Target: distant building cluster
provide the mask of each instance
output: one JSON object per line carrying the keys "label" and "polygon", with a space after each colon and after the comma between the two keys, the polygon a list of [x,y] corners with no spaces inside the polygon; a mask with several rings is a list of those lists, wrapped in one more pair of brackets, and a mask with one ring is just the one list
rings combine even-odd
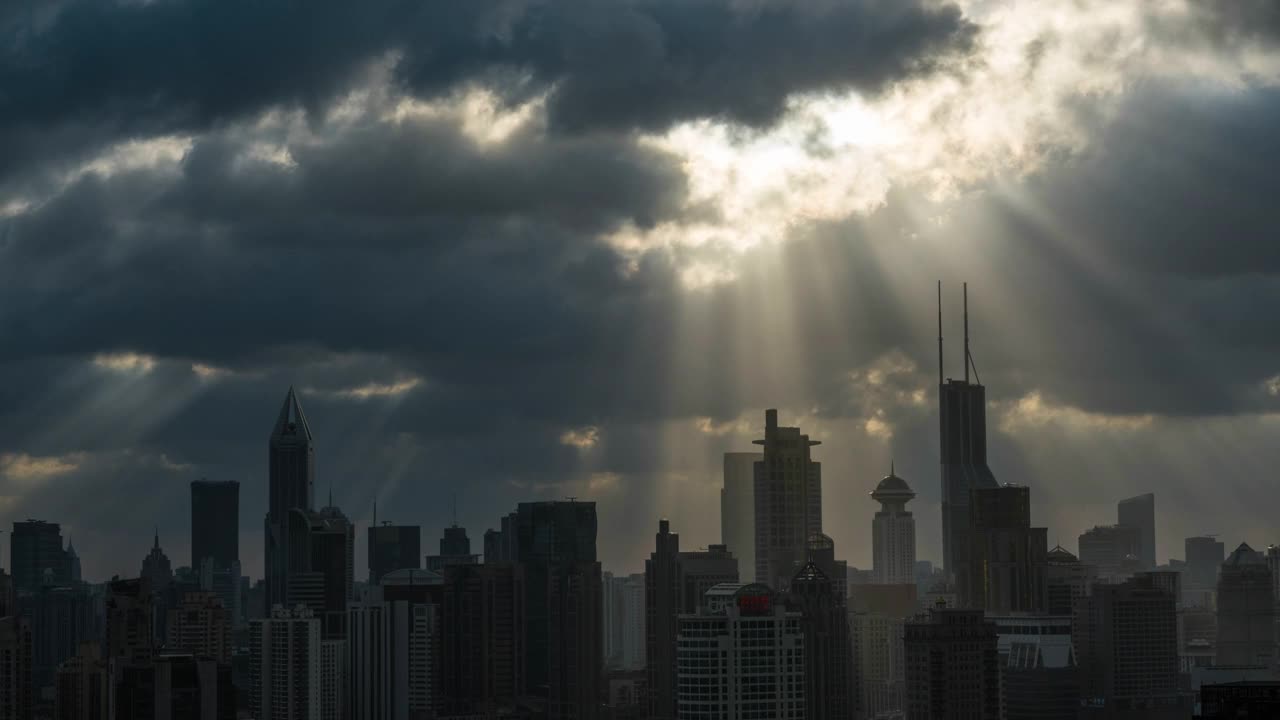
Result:
{"label": "distant building cluster", "polygon": [[86,583],[79,557],[57,522],[14,521],[8,574],[0,571],[0,720],[233,720],[495,720],[507,718],[701,720],[1169,720],[1191,718],[1280,717],[1280,547],[1232,549],[1214,536],[1186,538],[1184,558],[1158,563],[1155,495],[1120,499],[1115,518],[1080,533],[1075,552],[1048,544],[1046,528],[1034,526],[1032,486],[998,481],[987,459],[985,394],[969,346],[966,290],[962,380],[944,377],[940,288],[938,363],[942,564],[918,558],[912,487],[894,465],[868,493],[880,508],[865,520],[872,558],[869,570],[848,566],[823,528],[822,464],[813,456],[819,442],[767,409],[757,451],[724,454],[720,544],[684,549],[669,520],[659,519],[643,572],[606,572],[598,559],[596,503],[572,500],[517,503],[485,532],[478,553],[456,518],[426,556],[420,527],[376,520],[365,530],[368,577],[355,578],[356,524],[331,500],[316,508],[317,445],[298,396],[290,388],[267,440],[267,513],[261,527],[264,578],[252,584],[241,570],[239,482],[200,480],[191,482],[191,564],[174,568],[156,531],[136,576]]}

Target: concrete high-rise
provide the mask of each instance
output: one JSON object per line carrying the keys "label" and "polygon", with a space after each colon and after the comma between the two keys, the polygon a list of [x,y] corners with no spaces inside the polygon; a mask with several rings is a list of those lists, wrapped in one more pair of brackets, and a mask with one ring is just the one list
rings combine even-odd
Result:
{"label": "concrete high-rise", "polygon": [[440,573],[447,567],[455,565],[468,565],[480,563],[480,556],[471,553],[471,544],[465,528],[455,524],[445,528],[439,543],[439,554],[426,556],[426,569]]}
{"label": "concrete high-rise", "polygon": [[1097,578],[1096,568],[1081,563],[1077,557],[1059,545],[1047,552],[1045,569],[1046,585],[1046,611],[1049,615],[1062,616],[1073,616],[1081,599],[1088,595],[1091,585]]}
{"label": "concrete high-rise", "polygon": [[41,587],[38,591],[19,596],[19,614],[30,619],[33,639],[32,684],[38,690],[53,686],[57,667],[66,660],[75,655],[81,642],[100,639],[100,630],[96,622],[95,603],[84,584]]}
{"label": "concrete high-rise", "polygon": [[69,658],[57,669],[55,699],[55,719],[60,720],[108,720],[110,713],[109,703],[110,695],[108,680],[107,664],[102,657],[102,649],[98,642],[84,642],[75,655]]}
{"label": "concrete high-rise", "polygon": [[521,679],[520,599],[523,588],[523,576],[518,566],[506,562],[450,566],[444,571],[442,607],[442,713],[447,716],[499,716],[516,706]]}
{"label": "concrete high-rise", "polygon": [[233,624],[231,614],[224,606],[221,599],[212,592],[185,593],[179,606],[168,609],[166,651],[178,651],[188,653],[200,658],[208,658],[224,665],[230,665],[233,651],[232,636]]}
{"label": "concrete high-rise", "polygon": [[755,563],[757,581],[779,591],[784,591],[791,578],[807,560],[808,539],[822,534],[821,464],[811,458],[811,448],[821,443],[801,433],[798,427],[779,427],[777,410],[769,408],[766,412],[765,438],[752,442],[764,446],[763,459],[754,464]]}
{"label": "concrete high-rise", "polygon": [[1157,565],[1156,557],[1155,498],[1154,493],[1147,493],[1119,501],[1117,508],[1117,525],[1135,527],[1139,529],[1139,546],[1137,555],[1142,570],[1153,570]]}
{"label": "concrete high-rise", "polygon": [[369,586],[361,599],[349,605],[348,665],[352,674],[346,716],[351,720],[401,720],[434,714],[439,696],[439,648],[441,631],[440,606],[434,601],[440,590],[427,585],[439,585],[440,580],[436,575],[408,569],[383,575],[388,584]]}
{"label": "concrete high-rise", "polygon": [[0,617],[0,720],[29,720],[32,716],[33,701],[32,690],[32,637],[30,624],[27,619],[13,616]]}
{"label": "concrete high-rise", "polygon": [[1141,529],[1135,526],[1117,525],[1097,526],[1080,535],[1078,539],[1078,557],[1082,563],[1095,567],[1100,578],[1118,581],[1128,577],[1140,568],[1139,554],[1141,550]]}
{"label": "concrete high-rise", "polygon": [[316,465],[312,434],[294,389],[290,387],[270,436],[268,449],[269,477],[269,504],[265,522],[265,554],[264,559],[267,607],[286,603],[293,554],[289,546],[289,517],[293,510],[312,511]]}
{"label": "concrete high-rise", "polygon": [[977,488],[994,488],[998,485],[987,463],[985,389],[974,370],[974,382],[970,382],[970,369],[974,367],[969,347],[967,296],[967,283],[964,292],[964,340],[963,351],[964,371],[963,380],[944,378],[941,288],[939,282],[938,299],[938,346],[941,468],[943,531],[943,567],[951,583],[958,583],[968,573],[969,530],[971,526],[969,515],[970,491]]}
{"label": "concrete high-rise", "polygon": [[801,720],[806,718],[805,640],[801,613],[789,610],[767,585],[728,583],[709,588],[695,613],[682,613],[677,617],[675,663],[677,677],[674,718],[755,718],[775,720]]}
{"label": "concrete high-rise", "polygon": [[325,639],[343,638],[348,602],[353,599],[354,565],[354,527],[339,508],[329,505],[317,513],[296,508],[290,512],[287,524],[287,541],[291,552],[289,577],[286,592],[287,608],[305,604],[321,621]]}
{"label": "concrete high-rise", "polygon": [[215,569],[228,569],[239,562],[239,481],[213,481],[202,479],[190,482],[191,500],[191,568],[199,570],[208,559]]}
{"label": "concrete high-rise", "polygon": [[382,525],[369,527],[367,533],[367,544],[369,577],[368,584],[377,584],[383,575],[400,569],[421,567],[421,530],[420,526],[395,525],[386,522]]}
{"label": "concrete high-rise", "polygon": [[650,702],[649,716],[658,720],[669,720],[676,717],[676,655],[677,619],[683,613],[696,613],[707,591],[717,585],[737,582],[739,563],[724,546],[713,546],[704,552],[682,552],[679,548],[679,534],[670,532],[669,522],[664,519],[659,521],[659,529],[655,537],[655,549],[645,567],[645,666]]}
{"label": "concrete high-rise", "polygon": [[853,648],[848,615],[843,592],[837,593],[831,579],[811,560],[791,580],[787,602],[790,607],[800,612],[804,649],[806,720],[846,720],[854,715],[857,691],[852,653]]}
{"label": "concrete high-rise", "polygon": [[1217,589],[1217,620],[1216,665],[1249,666],[1272,666],[1276,659],[1276,603],[1273,587],[1273,577],[1264,557],[1243,542],[1222,564]]}
{"label": "concrete high-rise", "polygon": [[998,720],[1001,716],[1000,673],[996,625],[985,618],[981,610],[934,608],[924,617],[907,622],[904,627],[906,720],[933,720],[937,718],[978,718]]}
{"label": "concrete high-rise", "polygon": [[250,707],[253,717],[263,720],[320,720],[322,715],[321,698],[321,622],[305,606],[291,611],[276,606],[269,617],[250,621]]}
{"label": "concrete high-rise", "polygon": [[1081,709],[1080,718],[1128,718],[1148,720],[1184,719],[1190,715],[1189,703],[1179,690],[1179,664],[1175,597],[1158,579],[1147,573],[1139,573],[1124,582],[1095,584],[1079,615],[1076,646],[1081,674],[1081,696],[1089,700]]}
{"label": "concrete high-rise", "polygon": [[1022,613],[1010,615],[994,615],[987,618],[996,624],[1006,720],[1075,720],[1080,703],[1079,673],[1072,643],[1072,618],[1068,616],[1052,616]]}
{"label": "concrete high-rise", "polygon": [[916,555],[914,519],[911,512],[906,509],[906,504],[916,496],[906,482],[895,474],[891,465],[891,473],[880,481],[874,491],[870,493],[871,497],[881,504],[881,509],[876,513],[872,523],[873,547],[873,581],[878,584],[909,584],[914,582]]}
{"label": "concrete high-rise", "polygon": [[723,486],[721,490],[721,542],[739,561],[740,573],[745,581],[752,581],[755,571],[755,465],[764,461],[764,454],[755,452],[730,452],[723,455]]}
{"label": "concrete high-rise", "polygon": [[1189,590],[1212,590],[1216,587],[1218,571],[1226,556],[1224,543],[1211,536],[1187,537],[1184,542],[1186,563],[1184,587]]}
{"label": "concrete high-rise", "polygon": [[968,572],[959,582],[960,600],[962,607],[983,609],[991,613],[1042,612],[1045,605],[1045,570],[1047,550],[1047,529],[1030,527],[1030,488],[1009,484],[991,488],[975,488],[971,491]]}
{"label": "concrete high-rise", "polygon": [[105,606],[105,617],[106,653],[109,660],[124,659],[132,661],[145,661],[151,658],[157,647],[154,636],[154,627],[156,622],[154,601],[150,581],[146,578],[118,579],[108,582]]}
{"label": "concrete high-rise", "polygon": [[60,525],[56,523],[30,519],[14,522],[10,542],[11,558],[10,562],[15,588],[18,593],[37,591],[43,586],[66,584],[72,580],[69,555],[64,549]]}

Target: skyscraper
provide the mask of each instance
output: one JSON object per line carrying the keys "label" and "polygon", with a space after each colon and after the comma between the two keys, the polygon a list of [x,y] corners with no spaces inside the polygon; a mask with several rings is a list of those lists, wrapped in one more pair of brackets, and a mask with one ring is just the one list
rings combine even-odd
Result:
{"label": "skyscraper", "polygon": [[1217,625],[1216,664],[1240,666],[1257,665],[1271,667],[1276,660],[1276,611],[1271,572],[1263,556],[1243,542],[1222,564],[1217,588]]}
{"label": "skyscraper", "polygon": [[1184,542],[1186,561],[1184,585],[1188,590],[1212,590],[1216,587],[1218,571],[1225,558],[1225,546],[1223,542],[1216,540],[1214,536],[1187,537]]}
{"label": "skyscraper", "polygon": [[30,720],[33,706],[32,685],[32,637],[30,624],[27,619],[13,616],[0,617],[0,720]]}
{"label": "skyscraper", "polygon": [[369,584],[377,584],[383,575],[399,569],[421,567],[421,531],[420,526],[394,525],[385,522],[382,526],[369,526],[367,533],[367,544],[369,575]]}
{"label": "skyscraper", "polygon": [[265,522],[265,569],[267,594],[266,607],[287,603],[287,588],[292,570],[288,528],[290,512],[295,509],[312,511],[315,474],[315,456],[311,431],[294,390],[290,387],[269,439],[268,457],[269,465],[269,507]]}
{"label": "skyscraper", "polygon": [[321,720],[321,622],[305,607],[292,611],[277,607],[272,610],[271,617],[250,621],[250,707],[253,717],[263,720]]}
{"label": "skyscraper", "polygon": [[1141,529],[1135,526],[1117,525],[1097,526],[1080,535],[1078,539],[1079,558],[1082,563],[1095,567],[1100,578],[1115,580],[1121,580],[1131,575],[1134,570],[1141,569],[1137,566],[1141,545]]}
{"label": "skyscraper", "polygon": [[106,628],[106,648],[108,660],[124,659],[131,661],[148,661],[155,652],[156,646],[153,630],[155,623],[155,606],[150,581],[146,578],[116,579],[108,583],[105,614]]}
{"label": "skyscraper", "polygon": [[934,608],[927,615],[906,623],[904,629],[906,720],[933,720],[937,718],[1001,718],[1000,674],[996,625],[985,618],[981,610]]}
{"label": "skyscraper", "polygon": [[1045,604],[1045,571],[1047,548],[1047,529],[1030,527],[1030,492],[1028,487],[1005,484],[997,487],[972,489],[969,512],[971,526],[968,537],[970,543],[968,573],[960,578],[959,588],[961,605],[968,608],[983,609],[991,613],[1042,612]]}
{"label": "skyscraper", "polygon": [[108,703],[110,696],[106,663],[103,659],[100,644],[96,642],[84,642],[75,655],[69,658],[57,669],[55,701],[55,719],[60,720],[108,720],[110,713]]}
{"label": "skyscraper", "polygon": [[63,548],[60,524],[29,519],[25,522],[15,521],[10,539],[11,557],[10,565],[16,590],[20,593],[35,591],[46,584],[58,585],[68,583],[71,579],[69,556]]}
{"label": "skyscraper", "polygon": [[987,618],[996,624],[1006,720],[1075,720],[1080,703],[1079,673],[1072,643],[1072,618],[1068,616],[1053,616],[1020,613],[1011,615],[995,615]]}
{"label": "skyscraper", "polygon": [[788,604],[800,612],[804,649],[806,720],[845,720],[853,716],[856,691],[849,620],[843,593],[837,593],[831,581],[815,563],[810,561],[791,580]]}
{"label": "skyscraper", "polygon": [[321,621],[324,637],[328,639],[343,638],[348,602],[353,599],[354,547],[354,527],[339,508],[329,505],[317,513],[294,508],[290,513],[287,534],[291,557],[289,580],[286,590],[287,608],[305,604]]}
{"label": "skyscraper", "polygon": [[721,541],[739,561],[740,572],[745,580],[753,579],[755,568],[755,465],[765,460],[763,454],[754,452],[730,452],[723,455],[723,486],[721,492]]}
{"label": "skyscraper", "polygon": [[723,546],[713,546],[704,552],[680,552],[679,535],[670,531],[669,521],[662,519],[655,537],[655,549],[645,567],[645,666],[650,698],[650,718],[666,720],[676,717],[676,651],[677,619],[681,613],[696,613],[707,591],[714,586],[737,582],[739,563]]}
{"label": "skyscraper", "polygon": [[172,567],[169,559],[160,546],[157,529],[153,539],[153,545],[148,554],[143,560],[141,568],[140,577],[146,578],[150,584],[151,592],[158,597],[164,595],[173,579]]}
{"label": "skyscraper", "polygon": [[1157,564],[1156,558],[1155,505],[1155,497],[1153,493],[1147,493],[1119,501],[1117,508],[1117,521],[1119,525],[1139,528],[1139,549],[1138,556],[1142,570],[1153,570]]}
{"label": "skyscraper", "polygon": [[197,657],[212,659],[221,664],[230,666],[232,658],[232,621],[230,613],[216,594],[209,592],[185,593],[180,605],[168,610],[166,650],[189,653]]}
{"label": "skyscraper", "polygon": [[[964,287],[964,343],[963,350],[964,372],[963,380],[944,379],[941,289],[939,282],[938,297],[938,339],[941,467],[943,529],[943,564],[950,581],[957,584],[967,574],[970,524],[969,513],[970,490],[977,488],[992,488],[998,485],[987,463],[985,412],[985,388],[978,378],[969,348],[967,297],[967,282]],[[970,382],[970,367],[974,369],[974,382]]]}
{"label": "skyscraper", "polygon": [[228,569],[234,564],[239,563],[239,481],[213,481],[202,479],[191,482],[191,568],[200,570],[206,559],[210,559],[215,569]]}
{"label": "skyscraper", "polygon": [[696,612],[677,616],[675,666],[677,679],[674,716],[682,718],[756,718],[774,720],[799,720],[806,718],[805,643],[801,613],[788,610],[767,585],[727,583],[708,589]]}
{"label": "skyscraper", "polygon": [[427,556],[426,561],[426,568],[434,572],[442,573],[445,567],[455,565],[466,565],[480,563],[480,556],[471,554],[471,545],[465,528],[455,524],[445,528],[439,543],[439,554]]}
{"label": "skyscraper", "polygon": [[811,448],[821,443],[811,439],[795,427],[779,427],[776,409],[768,409],[766,413],[765,438],[752,442],[764,446],[763,459],[754,465],[755,546],[756,580],[780,591],[784,591],[791,578],[807,560],[807,542],[810,537],[822,534],[821,499],[821,464],[811,459]]}
{"label": "skyscraper", "polygon": [[37,690],[53,686],[58,665],[76,654],[81,642],[99,639],[100,631],[95,629],[94,602],[84,584],[45,586],[36,591],[19,597],[19,615],[30,618],[33,641],[33,654],[32,665],[33,685]]}
{"label": "skyscraper", "polygon": [[522,577],[519,567],[508,562],[449,566],[444,573],[442,640],[443,713],[447,715],[500,715],[515,707],[520,676],[519,598],[523,588]]}
{"label": "skyscraper", "polygon": [[1072,616],[1077,610],[1079,601],[1087,595],[1092,584],[1097,578],[1096,568],[1081,563],[1077,557],[1060,546],[1056,546],[1046,554],[1046,611],[1049,615],[1064,616]]}
{"label": "skyscraper", "polygon": [[906,504],[916,496],[904,479],[896,476],[891,465],[891,473],[881,480],[874,491],[870,493],[872,498],[881,504],[881,509],[875,515],[872,526],[873,542],[873,581],[879,584],[909,584],[914,582],[916,556],[915,549],[915,524],[911,512],[906,509]]}
{"label": "skyscraper", "polygon": [[[439,605],[432,601],[439,593],[440,577],[408,569],[405,573],[395,572],[384,575],[390,585],[371,585],[360,600],[349,605],[349,666],[353,675],[346,717],[352,720],[390,720],[430,715],[435,710],[438,694],[440,623]],[[403,577],[408,593],[396,592],[403,581]],[[438,587],[427,588],[426,582]]]}

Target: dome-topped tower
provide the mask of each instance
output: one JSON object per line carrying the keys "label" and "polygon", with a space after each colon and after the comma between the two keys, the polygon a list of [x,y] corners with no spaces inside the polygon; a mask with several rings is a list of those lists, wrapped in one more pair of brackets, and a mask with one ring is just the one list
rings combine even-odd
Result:
{"label": "dome-topped tower", "polygon": [[869,495],[883,506],[873,519],[873,574],[875,582],[889,584],[910,584],[914,582],[915,551],[915,531],[913,514],[906,510],[906,504],[915,497],[915,493],[904,479],[896,475],[893,463],[889,472]]}

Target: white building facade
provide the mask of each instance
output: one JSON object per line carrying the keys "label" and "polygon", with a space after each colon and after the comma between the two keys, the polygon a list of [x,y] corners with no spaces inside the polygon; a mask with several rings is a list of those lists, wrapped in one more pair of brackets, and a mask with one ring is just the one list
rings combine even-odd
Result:
{"label": "white building facade", "polygon": [[873,581],[879,584],[910,584],[915,582],[915,570],[916,554],[914,517],[905,507],[915,494],[904,480],[896,475],[891,468],[891,474],[882,479],[870,496],[881,504],[881,510],[876,513],[872,523],[873,541]]}
{"label": "white building facade", "polygon": [[275,605],[270,618],[253,620],[250,625],[250,645],[251,649],[250,680],[251,709],[254,717],[260,720],[322,720],[321,622],[307,607],[299,606],[290,611]]}

